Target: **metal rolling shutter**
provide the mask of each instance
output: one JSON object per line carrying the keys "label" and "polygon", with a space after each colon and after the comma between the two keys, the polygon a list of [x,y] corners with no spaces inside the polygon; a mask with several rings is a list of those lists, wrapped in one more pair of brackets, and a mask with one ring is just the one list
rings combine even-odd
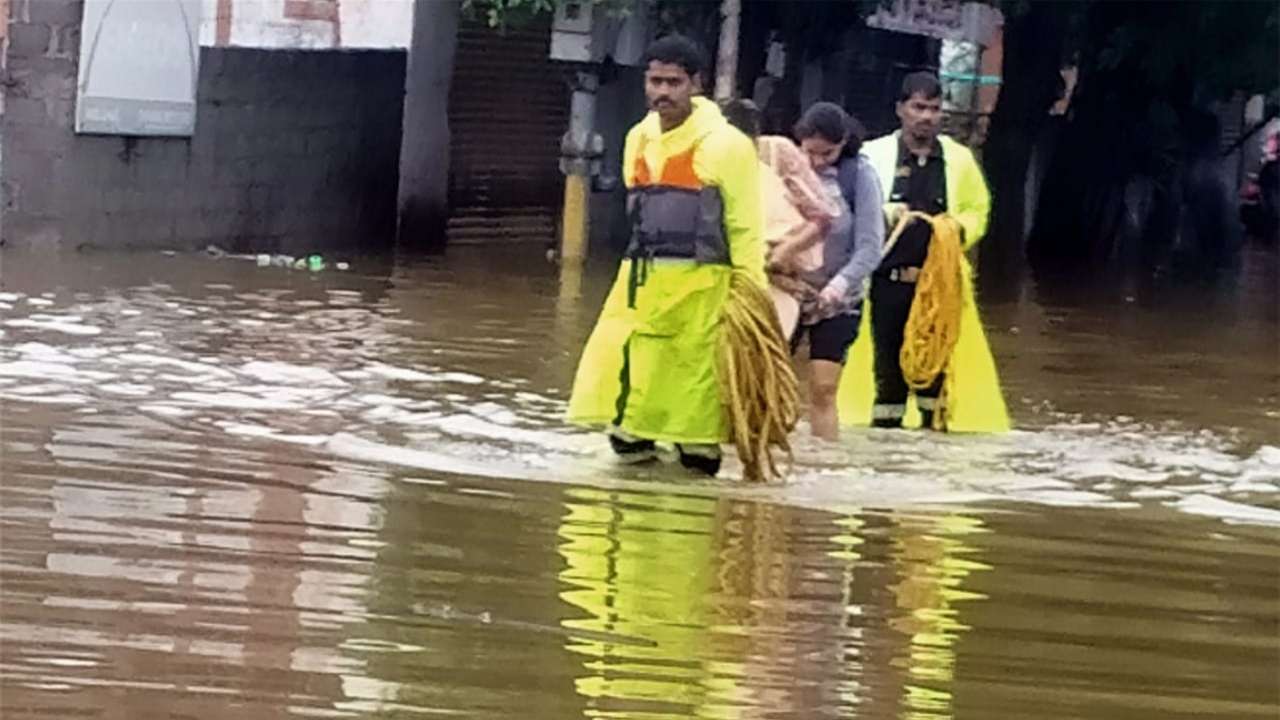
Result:
{"label": "metal rolling shutter", "polygon": [[558,168],[560,138],[567,128],[570,94],[562,67],[549,59],[550,29],[548,20],[501,32],[474,22],[464,22],[460,32],[450,99],[451,158],[449,243],[462,244],[523,241],[548,242],[554,239],[563,196],[563,179]]}

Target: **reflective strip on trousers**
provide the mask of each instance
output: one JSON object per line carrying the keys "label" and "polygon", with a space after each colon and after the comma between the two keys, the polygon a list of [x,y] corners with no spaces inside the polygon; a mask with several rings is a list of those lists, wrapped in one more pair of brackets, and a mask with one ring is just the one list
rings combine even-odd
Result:
{"label": "reflective strip on trousers", "polygon": [[617,426],[613,426],[608,430],[607,434],[623,442],[630,443],[640,442],[643,438],[638,437],[624,431]]}
{"label": "reflective strip on trousers", "polygon": [[934,411],[939,405],[938,399],[934,397],[927,397],[918,395],[916,399],[917,401],[917,407],[922,411]]}
{"label": "reflective strip on trousers", "polygon": [[872,415],[873,420],[891,420],[900,419],[904,417],[906,413],[906,404],[877,404],[873,406]]}
{"label": "reflective strip on trousers", "polygon": [[702,457],[712,459],[717,459],[721,457],[721,450],[719,445],[711,444],[678,444],[677,448],[680,453],[684,455]]}

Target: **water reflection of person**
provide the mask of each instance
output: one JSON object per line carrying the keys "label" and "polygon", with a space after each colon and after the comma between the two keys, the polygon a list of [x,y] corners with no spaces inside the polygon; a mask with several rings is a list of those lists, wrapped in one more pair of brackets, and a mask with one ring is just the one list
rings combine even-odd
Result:
{"label": "water reflection of person", "polygon": [[845,705],[841,697],[851,676],[844,660],[851,639],[842,626],[845,609],[838,572],[832,572],[839,563],[826,552],[829,548],[822,540],[807,543],[803,511],[764,503],[728,503],[717,531],[716,616],[718,625],[734,629],[734,637],[740,638],[740,679],[734,684],[732,698],[740,705],[742,718],[776,717],[780,713],[808,718],[842,717]]}
{"label": "water reflection of person", "polygon": [[[585,658],[575,689],[587,701],[587,714],[619,709],[691,717],[712,698],[717,673],[707,657],[708,628],[713,624],[708,597],[714,589],[714,545],[715,501],[703,498],[580,491],[568,506],[559,531],[562,542],[559,551],[567,564],[559,577],[566,588],[559,597],[588,616],[561,621],[570,632],[567,649]],[[616,643],[599,634],[620,639]]]}
{"label": "water reflection of person", "polygon": [[900,699],[910,717],[953,717],[954,689],[958,639],[969,628],[960,620],[961,603],[985,599],[984,595],[964,590],[963,585],[972,572],[991,569],[974,559],[975,549],[965,542],[965,537],[984,531],[980,519],[955,513],[940,516],[895,518],[890,533],[894,566],[898,579],[891,587],[894,611],[888,625],[899,638],[895,644],[901,649],[896,661],[904,671]]}
{"label": "water reflection of person", "polygon": [[[983,530],[975,519],[956,514],[936,518],[877,513],[841,517],[761,503],[577,490],[560,525],[563,600],[588,616],[561,621],[570,632],[568,650],[584,657],[576,688],[586,701],[588,713],[624,709],[676,716],[751,718],[793,713],[805,718],[846,717],[855,711],[871,717],[924,716],[935,709],[950,708],[958,638],[964,629],[957,604],[982,597],[961,588],[966,577],[985,566],[974,561],[964,536]],[[612,634],[600,639],[571,635],[573,631]]]}
{"label": "water reflection of person", "polygon": [[971,518],[955,515],[922,521],[890,514],[867,513],[828,520],[825,515],[761,504],[735,502],[732,515],[719,532],[716,617],[718,624],[738,628],[746,643],[735,696],[744,708],[743,717],[772,716],[782,710],[808,718],[861,716],[876,717],[934,717],[933,711],[948,717],[956,660],[955,643],[966,627],[959,621],[957,603],[982,596],[963,591],[960,583],[981,564],[964,559],[971,551],[960,538],[980,529]]}

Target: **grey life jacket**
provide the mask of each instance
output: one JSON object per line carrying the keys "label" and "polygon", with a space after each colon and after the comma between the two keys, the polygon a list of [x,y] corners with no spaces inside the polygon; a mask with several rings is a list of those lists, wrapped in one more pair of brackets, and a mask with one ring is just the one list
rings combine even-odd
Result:
{"label": "grey life jacket", "polygon": [[628,258],[675,258],[692,260],[702,264],[730,264],[730,256],[723,220],[724,205],[719,189],[712,187],[695,189],[662,185],[648,185],[631,188],[628,199],[631,233],[626,252]]}

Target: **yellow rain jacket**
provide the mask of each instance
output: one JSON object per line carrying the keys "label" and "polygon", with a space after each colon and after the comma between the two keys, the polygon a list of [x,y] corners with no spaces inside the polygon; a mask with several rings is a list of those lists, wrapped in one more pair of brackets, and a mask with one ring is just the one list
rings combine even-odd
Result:
{"label": "yellow rain jacket", "polygon": [[760,205],[758,160],[753,142],[725,121],[715,103],[695,97],[692,115],[680,126],[663,133],[656,113],[651,113],[628,133],[622,164],[628,188],[670,186],[690,189],[715,188],[722,205],[722,232],[728,248],[728,264],[667,257],[625,259],[582,356],[569,403],[568,421],[597,429],[613,425],[634,436],[658,441],[693,444],[714,444],[728,441],[729,435],[716,369],[718,335],[733,268],[743,269],[764,288],[763,212]]}
{"label": "yellow rain jacket", "polygon": [[[959,335],[951,366],[954,370],[954,381],[948,401],[948,430],[960,432],[1003,432],[1010,429],[1010,423],[993,358],[974,298],[972,265],[962,257],[964,301]],[[965,250],[971,249],[986,232],[991,199],[982,173],[969,149],[949,137],[940,136],[944,156],[948,213],[964,227]],[[862,312],[862,326],[843,373],[838,400],[839,416],[845,424],[869,425],[875,394],[873,365],[874,341],[870,328],[870,306]],[[901,136],[896,132],[865,144],[862,151],[876,171],[884,188],[893,188]],[[904,426],[919,426],[920,420],[912,394]]]}

